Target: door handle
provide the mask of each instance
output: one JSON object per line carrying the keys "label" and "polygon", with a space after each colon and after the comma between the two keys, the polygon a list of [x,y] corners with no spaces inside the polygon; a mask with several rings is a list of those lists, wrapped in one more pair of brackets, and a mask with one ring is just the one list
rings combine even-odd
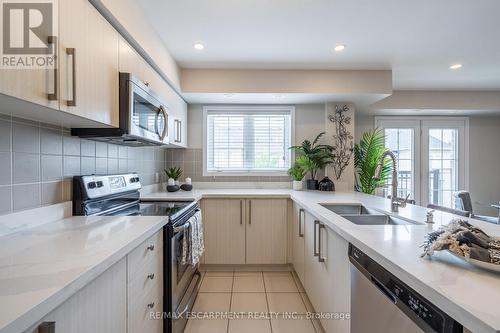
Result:
{"label": "door handle", "polygon": [[77,106],[76,105],[76,98],[77,94],[76,89],[76,52],[75,48],[66,48],[66,53],[67,55],[72,57],[72,99],[67,101],[67,105],[73,107]]}
{"label": "door handle", "polygon": [[322,257],[321,252],[321,230],[325,228],[325,226],[321,223],[319,223],[318,234],[318,262],[325,262],[325,258]]}
{"label": "door handle", "polygon": [[300,208],[299,211],[298,229],[299,233],[299,237],[303,238],[304,237],[304,233],[302,231],[302,217],[303,213],[305,213],[304,209]]}
{"label": "door handle", "polygon": [[243,218],[244,220],[243,216],[244,212],[243,205],[243,200],[240,200],[240,225],[244,224],[243,223]]}
{"label": "door handle", "polygon": [[252,217],[252,208],[251,210],[252,204],[252,200],[250,200],[248,201],[249,205],[249,225],[251,225]]}
{"label": "door handle", "polygon": [[[53,77],[54,83],[54,88],[53,93],[48,93],[47,99],[51,101],[59,99],[58,98],[58,77],[57,62],[56,64],[55,62],[53,71],[54,71]],[[49,36],[48,39],[48,44],[53,46],[54,53],[54,58],[56,62],[57,60],[57,37],[53,36]]]}
{"label": "door handle", "polygon": [[317,246],[317,235],[316,230],[317,230],[316,226],[319,225],[319,221],[317,220],[314,221],[313,242],[313,254],[315,257],[320,255],[319,254],[316,250]]}
{"label": "door handle", "polygon": [[178,123],[179,131],[178,129],[179,137],[179,141],[177,142],[181,143],[182,141],[182,121],[179,120]]}
{"label": "door handle", "polygon": [[163,114],[164,118],[164,126],[162,134],[160,136],[160,140],[163,141],[168,134],[168,114],[163,106],[160,106],[160,110]]}

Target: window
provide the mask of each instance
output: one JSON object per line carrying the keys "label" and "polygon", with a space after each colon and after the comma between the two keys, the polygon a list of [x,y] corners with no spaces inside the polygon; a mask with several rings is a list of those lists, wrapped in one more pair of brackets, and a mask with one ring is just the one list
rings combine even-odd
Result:
{"label": "window", "polygon": [[293,116],[294,111],[293,107],[235,107],[211,106],[204,108],[205,147],[204,152],[204,175],[229,175],[285,175],[287,170],[290,166],[291,154],[289,148],[291,144]]}
{"label": "window", "polygon": [[[375,125],[384,129],[386,137],[386,147],[396,154],[398,165],[398,197],[404,197],[409,193],[411,198],[415,199],[417,203],[425,206],[430,203],[442,206],[455,207],[454,192],[468,188],[468,119],[457,117],[377,117]],[[384,195],[390,194],[390,189],[385,188]]]}

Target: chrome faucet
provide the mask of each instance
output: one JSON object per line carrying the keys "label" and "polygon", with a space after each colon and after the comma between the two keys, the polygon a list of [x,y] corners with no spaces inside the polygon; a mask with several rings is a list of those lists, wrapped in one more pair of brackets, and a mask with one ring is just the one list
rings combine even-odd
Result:
{"label": "chrome faucet", "polygon": [[385,158],[388,156],[392,159],[392,184],[391,207],[391,212],[398,212],[400,206],[404,208],[406,205],[409,195],[404,199],[399,199],[397,193],[398,184],[398,180],[397,163],[395,154],[387,149],[381,157],[378,163],[377,168],[373,177],[374,180],[380,180],[384,165]]}

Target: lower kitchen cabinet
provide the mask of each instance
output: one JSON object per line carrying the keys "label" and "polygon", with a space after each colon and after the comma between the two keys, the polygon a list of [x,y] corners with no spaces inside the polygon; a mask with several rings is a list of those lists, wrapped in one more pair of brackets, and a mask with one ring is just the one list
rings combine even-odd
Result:
{"label": "lower kitchen cabinet", "polygon": [[[126,260],[125,258],[114,265],[93,281],[78,292],[49,314],[41,321],[42,323],[54,322],[55,326],[55,333],[80,333],[97,332],[106,333],[127,332],[127,273]],[[39,331],[37,326],[27,331],[35,333]]]}
{"label": "lower kitchen cabinet", "polygon": [[286,264],[287,258],[287,199],[250,199],[246,202],[248,215],[246,227],[246,264]]}
{"label": "lower kitchen cabinet", "polygon": [[293,237],[292,246],[292,262],[296,273],[303,286],[305,283],[305,210],[295,203],[294,203],[293,207],[292,230]]}
{"label": "lower kitchen cabinet", "polygon": [[245,264],[245,221],[244,210],[245,200],[239,199],[204,199],[202,203],[203,220],[204,226],[205,249],[204,258],[205,264]]}
{"label": "lower kitchen cabinet", "polygon": [[[350,313],[350,269],[348,255],[348,242],[335,232],[308,213],[306,211],[305,219],[305,289],[313,306],[317,312],[346,314]],[[322,325],[326,332],[350,332],[350,324],[349,320],[321,319]]]}
{"label": "lower kitchen cabinet", "polygon": [[287,199],[203,199],[202,206],[204,225],[205,247],[204,264],[286,264],[287,260]]}

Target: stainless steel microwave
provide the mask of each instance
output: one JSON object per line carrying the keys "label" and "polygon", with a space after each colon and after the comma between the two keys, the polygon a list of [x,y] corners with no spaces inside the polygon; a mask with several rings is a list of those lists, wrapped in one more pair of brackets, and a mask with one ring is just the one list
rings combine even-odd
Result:
{"label": "stainless steel microwave", "polygon": [[130,146],[142,146],[161,145],[169,143],[168,130],[168,109],[161,99],[149,86],[133,76],[129,73],[119,73],[119,128],[76,128],[72,129],[72,135],[94,140]]}

